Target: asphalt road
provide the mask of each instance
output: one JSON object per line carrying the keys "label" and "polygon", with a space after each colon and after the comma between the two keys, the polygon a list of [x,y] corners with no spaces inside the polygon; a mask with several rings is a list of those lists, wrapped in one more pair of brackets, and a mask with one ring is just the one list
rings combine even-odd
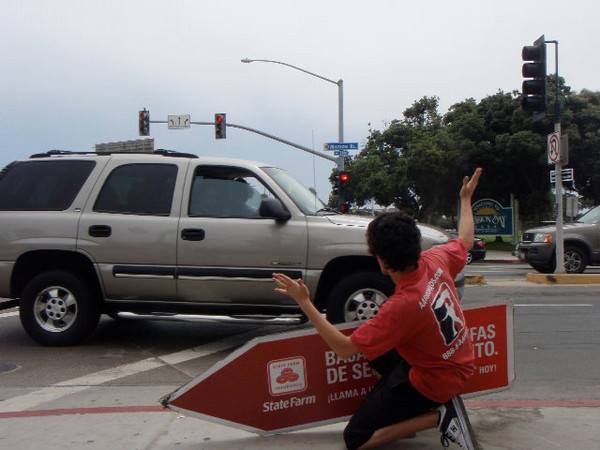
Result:
{"label": "asphalt road", "polygon": [[[256,336],[289,330],[289,328],[131,321],[103,318],[93,336],[82,346],[63,348],[45,348],[34,343],[21,329],[16,308],[0,311],[0,444],[18,442],[23,429],[2,426],[23,411],[78,411],[82,408],[134,407],[155,409],[161,396],[184,384],[222,359],[234,349]],[[485,400],[515,402],[557,401],[557,405],[568,405],[574,401],[600,401],[600,285],[576,286],[547,286],[525,282],[519,272],[530,270],[517,264],[503,265],[505,269],[518,271],[517,275],[508,274],[490,264],[485,264],[487,285],[466,286],[463,303],[510,299],[514,302],[516,379],[510,389],[479,398]],[[86,429],[78,430],[79,438],[65,441],[63,428],[54,426],[53,417],[41,417],[37,419],[38,435],[43,431],[42,442],[26,448],[77,448],[73,442],[85,442]],[[498,421],[511,421],[535,420],[509,411],[499,412]],[[280,448],[281,440],[272,446],[264,444],[263,448]],[[588,440],[585,445],[565,448],[591,448]],[[467,270],[480,268],[474,263]],[[160,448],[149,443],[145,448]],[[536,414],[534,407],[526,414]],[[89,448],[105,448],[94,444]],[[88,440],[93,441],[91,428]]]}

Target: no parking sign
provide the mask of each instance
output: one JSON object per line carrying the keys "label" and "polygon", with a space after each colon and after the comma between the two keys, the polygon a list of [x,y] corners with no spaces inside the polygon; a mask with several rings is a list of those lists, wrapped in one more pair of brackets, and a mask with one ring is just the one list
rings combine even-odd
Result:
{"label": "no parking sign", "polygon": [[553,164],[560,163],[560,133],[558,131],[548,135],[548,164]]}

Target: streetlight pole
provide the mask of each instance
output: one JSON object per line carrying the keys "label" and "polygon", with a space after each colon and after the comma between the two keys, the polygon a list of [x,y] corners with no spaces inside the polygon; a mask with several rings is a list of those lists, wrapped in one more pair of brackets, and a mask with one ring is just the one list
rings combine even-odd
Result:
{"label": "streetlight pole", "polygon": [[[245,58],[240,61],[243,63],[262,62],[278,64],[292,68],[333,84],[338,85],[338,139],[340,143],[344,142],[343,117],[343,79],[336,81],[317,74],[296,66],[283,62],[271,60],[259,59],[253,59]],[[339,170],[344,171],[344,157],[340,156],[337,161]]]}

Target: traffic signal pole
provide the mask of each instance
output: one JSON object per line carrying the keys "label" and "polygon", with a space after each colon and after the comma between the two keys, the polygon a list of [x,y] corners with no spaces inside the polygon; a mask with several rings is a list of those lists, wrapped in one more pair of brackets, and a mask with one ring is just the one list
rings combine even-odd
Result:
{"label": "traffic signal pole", "polygon": [[[260,135],[285,144],[312,154],[314,155],[333,162],[338,163],[339,159],[335,157],[322,153],[316,151],[307,147],[297,144],[285,139],[266,133],[262,131],[241,125],[229,123],[227,123],[226,127],[236,128],[255,133]],[[193,125],[202,125],[215,126],[217,122],[197,122],[191,121],[190,124]],[[158,121],[149,121],[152,123],[168,124],[168,121],[156,120]]]}
{"label": "traffic signal pole", "polygon": [[[565,271],[564,260],[563,214],[563,189],[562,182],[563,152],[561,149],[560,155],[555,164],[555,181],[557,209],[556,232],[556,264],[555,273],[562,273]],[[554,124],[554,132],[561,136],[561,106],[559,100],[559,86],[558,63],[558,41],[553,40],[543,42],[555,45],[555,70],[556,76],[555,99],[553,116]]]}

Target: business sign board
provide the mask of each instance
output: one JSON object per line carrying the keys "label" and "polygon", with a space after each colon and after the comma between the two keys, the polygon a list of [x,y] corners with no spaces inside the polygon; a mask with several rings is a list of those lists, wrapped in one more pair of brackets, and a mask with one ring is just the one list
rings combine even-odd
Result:
{"label": "business sign board", "polygon": [[513,235],[513,208],[504,208],[498,201],[491,199],[483,199],[476,202],[472,205],[472,209],[474,217],[475,231],[476,235]]}
{"label": "business sign board", "polygon": [[136,140],[120,141],[95,144],[95,152],[98,153],[123,152],[137,152],[146,153],[154,151],[154,138],[145,138]]}
{"label": "business sign board", "polygon": [[[273,434],[348,420],[378,379],[362,353],[347,359],[338,358],[313,328],[301,330],[261,337],[251,341],[205,372],[161,400],[166,407],[184,414],[262,434]],[[483,305],[464,306],[464,313],[475,349],[476,369],[463,394],[472,395],[507,389],[514,378],[513,307],[511,302],[487,303]],[[344,333],[348,335],[361,324],[356,322],[336,326]]]}

